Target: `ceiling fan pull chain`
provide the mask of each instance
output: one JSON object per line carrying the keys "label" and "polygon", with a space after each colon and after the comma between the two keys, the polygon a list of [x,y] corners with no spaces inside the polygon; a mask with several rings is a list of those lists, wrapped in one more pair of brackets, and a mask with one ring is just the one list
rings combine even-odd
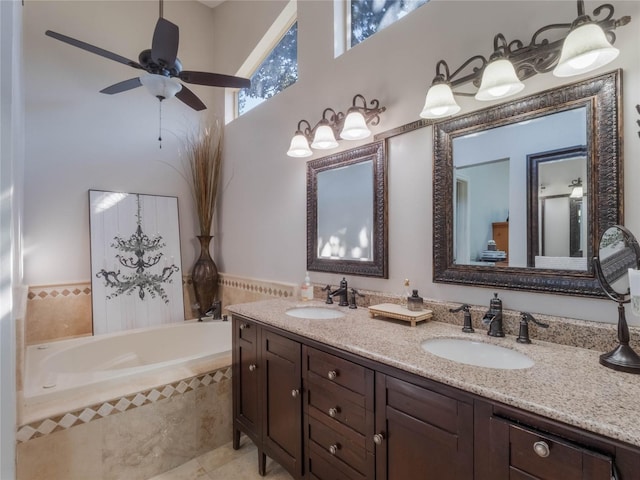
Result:
{"label": "ceiling fan pull chain", "polygon": [[161,135],[162,129],[162,100],[160,100],[159,103],[159,135],[158,139],[159,143],[159,148],[162,149],[162,139]]}

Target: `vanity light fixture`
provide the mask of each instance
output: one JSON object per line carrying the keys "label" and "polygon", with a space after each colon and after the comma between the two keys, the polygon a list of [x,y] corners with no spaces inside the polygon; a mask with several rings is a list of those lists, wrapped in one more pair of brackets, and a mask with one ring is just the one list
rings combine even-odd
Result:
{"label": "vanity light fixture", "polygon": [[581,181],[581,180],[580,176],[578,179],[574,179],[568,187],[572,189],[571,193],[570,194],[570,198],[582,198],[584,195],[583,185]]}
{"label": "vanity light fixture", "polygon": [[[593,12],[594,18],[606,13],[603,19],[593,19],[585,14],[584,0],[577,0],[578,17],[571,23],[550,24],[540,28],[533,35],[528,45],[519,40],[507,41],[503,34],[499,33],[494,37],[494,51],[488,60],[481,55],[475,55],[464,62],[458,69],[451,73],[446,62],[441,59],[436,66],[436,75],[427,93],[425,104],[419,117],[431,119],[446,117],[457,113],[460,109],[453,95],[472,96],[481,101],[488,101],[503,98],[520,92],[524,87],[522,81],[535,75],[552,71],[555,76],[561,77],[577,75],[591,71],[606,65],[617,57],[619,50],[612,46],[616,38],[613,30],[630,22],[630,15],[613,20],[614,8],[609,4],[599,5]],[[477,93],[454,92],[453,88],[461,86],[471,82],[478,89]],[[552,41],[543,37],[547,32],[566,29],[566,34],[559,39]]]}
{"label": "vanity light fixture", "polygon": [[387,107],[380,107],[377,99],[372,100],[368,106],[365,98],[360,94],[356,94],[352,101],[352,105],[347,111],[346,115],[342,112],[337,112],[331,108],[325,108],[321,118],[313,128],[307,120],[300,120],[295,134],[291,141],[287,156],[302,158],[312,156],[312,149],[331,149],[339,146],[336,136],[346,140],[360,140],[368,137],[372,134],[367,126],[379,124],[380,114],[385,111]]}

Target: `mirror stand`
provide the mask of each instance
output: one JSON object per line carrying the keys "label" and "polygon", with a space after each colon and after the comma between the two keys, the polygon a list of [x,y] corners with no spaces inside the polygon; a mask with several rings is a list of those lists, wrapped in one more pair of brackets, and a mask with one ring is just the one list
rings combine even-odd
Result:
{"label": "mirror stand", "polygon": [[624,303],[628,303],[628,301],[618,301],[618,346],[611,351],[600,356],[600,364],[612,369],[629,373],[640,374],[640,357],[629,345],[630,336],[625,313]]}
{"label": "mirror stand", "polygon": [[640,357],[629,344],[630,337],[624,304],[630,302],[626,295],[618,293],[607,288],[609,284],[605,278],[602,269],[600,261],[597,257],[593,257],[593,266],[601,285],[607,296],[618,303],[618,324],[617,331],[618,345],[612,351],[600,355],[599,361],[601,365],[619,371],[636,374],[640,374]]}

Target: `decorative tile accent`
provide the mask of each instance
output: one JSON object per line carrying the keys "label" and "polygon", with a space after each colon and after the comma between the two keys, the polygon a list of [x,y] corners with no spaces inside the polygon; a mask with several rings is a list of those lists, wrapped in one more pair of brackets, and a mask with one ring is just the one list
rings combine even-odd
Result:
{"label": "decorative tile accent", "polygon": [[81,409],[63,413],[18,427],[16,437],[18,443],[23,443],[35,438],[41,437],[60,430],[64,430],[114,414],[120,413],[167,398],[178,395],[231,378],[231,366],[154,388],[86,407]]}
{"label": "decorative tile accent", "polygon": [[294,285],[282,283],[257,280],[230,276],[226,274],[222,273],[219,276],[218,284],[225,287],[228,287],[261,294],[278,298],[289,298],[294,297],[295,287]]}
{"label": "decorative tile accent", "polygon": [[82,282],[82,283],[62,285],[50,285],[30,286],[29,291],[27,296],[28,300],[41,300],[50,297],[55,298],[60,295],[64,297],[74,296],[89,295],[91,294],[91,284],[88,282]]}

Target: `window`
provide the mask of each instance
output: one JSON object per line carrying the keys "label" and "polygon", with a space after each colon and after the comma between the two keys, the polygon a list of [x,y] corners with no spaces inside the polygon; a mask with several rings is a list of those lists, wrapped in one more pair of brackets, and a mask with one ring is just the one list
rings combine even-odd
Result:
{"label": "window", "polygon": [[238,93],[238,115],[242,115],[264,101],[296,82],[298,77],[297,58],[297,22],[294,22],[275,47],[264,60],[250,78],[252,86],[248,89],[241,89]]}
{"label": "window", "polygon": [[425,4],[429,0],[350,0],[350,46],[353,47],[378,31],[392,24],[417,8]]}

